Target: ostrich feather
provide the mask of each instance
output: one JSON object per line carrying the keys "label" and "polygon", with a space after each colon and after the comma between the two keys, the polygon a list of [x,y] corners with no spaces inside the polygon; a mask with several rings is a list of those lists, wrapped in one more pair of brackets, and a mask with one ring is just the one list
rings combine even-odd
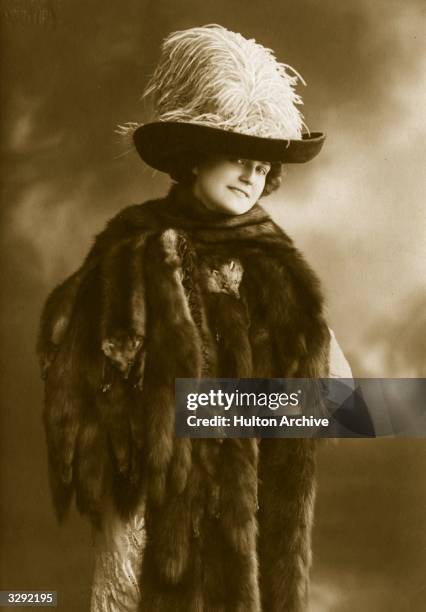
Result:
{"label": "ostrich feather", "polygon": [[[264,47],[252,39],[248,40],[240,34],[228,30],[219,25],[212,24],[171,33],[163,42],[161,56],[157,67],[147,85],[142,97],[151,102],[153,121],[170,122],[183,122],[207,126],[248,135],[288,140],[301,138],[302,128],[308,129],[298,108],[304,102],[294,89],[299,81],[306,84],[300,74],[289,65],[278,62],[272,50]],[[128,122],[118,126],[116,133],[125,138],[131,147],[132,134],[142,123]]]}
{"label": "ostrich feather", "polygon": [[302,98],[294,91],[298,80],[305,83],[298,73],[285,64],[278,62],[272,50],[218,25],[210,25],[172,33],[163,42],[160,61],[145,90],[144,97],[152,99],[155,115],[154,119],[158,121],[169,121],[188,122],[256,136],[285,139],[300,139],[303,125],[303,118],[297,106],[302,104]]}

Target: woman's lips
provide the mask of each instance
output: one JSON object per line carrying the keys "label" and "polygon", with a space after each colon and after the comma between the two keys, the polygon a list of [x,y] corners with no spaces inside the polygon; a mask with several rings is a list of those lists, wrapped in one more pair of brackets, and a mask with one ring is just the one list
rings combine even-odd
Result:
{"label": "woman's lips", "polygon": [[249,194],[243,190],[239,188],[235,187],[230,187],[228,188],[240,197],[244,197],[248,198],[249,196]]}

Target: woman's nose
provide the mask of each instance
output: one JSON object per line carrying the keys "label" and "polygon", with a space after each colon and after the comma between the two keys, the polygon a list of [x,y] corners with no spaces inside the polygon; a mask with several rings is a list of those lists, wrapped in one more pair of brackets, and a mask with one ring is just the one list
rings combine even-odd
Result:
{"label": "woman's nose", "polygon": [[240,175],[240,180],[247,183],[252,183],[253,181],[254,175],[254,171],[255,169],[254,164],[249,163],[245,163],[242,167]]}

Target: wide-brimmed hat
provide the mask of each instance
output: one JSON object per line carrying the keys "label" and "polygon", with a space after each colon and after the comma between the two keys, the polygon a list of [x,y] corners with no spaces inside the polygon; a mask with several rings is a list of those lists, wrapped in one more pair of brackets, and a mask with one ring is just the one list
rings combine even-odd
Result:
{"label": "wide-brimmed hat", "polygon": [[176,161],[186,154],[202,154],[211,153],[272,162],[295,163],[307,162],[319,153],[325,138],[322,133],[308,131],[298,108],[303,102],[295,90],[298,80],[305,82],[294,69],[277,61],[273,52],[254,41],[216,25],[209,25],[171,33],[163,43],[159,63],[144,93],[144,97],[151,100],[153,121],[144,125],[132,123],[122,127],[125,134],[131,133],[138,153],[145,162],[154,168],[171,174]]}

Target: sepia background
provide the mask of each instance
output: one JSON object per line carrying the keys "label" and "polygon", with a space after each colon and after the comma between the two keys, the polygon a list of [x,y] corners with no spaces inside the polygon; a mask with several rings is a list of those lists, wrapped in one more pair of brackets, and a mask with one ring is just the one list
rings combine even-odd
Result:
{"label": "sepia background", "polygon": [[[59,610],[71,611],[88,608],[92,565],[90,528],[74,513],[62,528],[55,523],[47,484],[44,436],[41,424],[42,392],[34,351],[39,313],[48,291],[77,267],[106,220],[125,206],[165,193],[170,179],[143,166],[136,154],[128,151],[115,133],[116,123],[147,120],[140,95],[158,59],[160,42],[169,31],[216,22],[274,49],[279,59],[298,69],[308,86],[300,86],[306,123],[313,131],[322,130],[328,135],[322,154],[307,166],[288,166],[281,190],[261,202],[295,240],[324,283],[330,323],[357,377],[425,377],[426,334],[424,165],[425,161],[426,56],[424,45],[425,8],[421,0],[257,0],[215,0],[214,4],[185,0],[129,0],[125,3],[75,0],[0,0],[1,92],[0,96],[2,253],[1,264],[1,441],[0,494],[1,500],[0,589],[50,589],[59,591]],[[319,460],[319,489],[314,541],[314,563],[311,612],[401,612],[426,609],[426,443],[421,440],[342,440],[322,448]]]}

